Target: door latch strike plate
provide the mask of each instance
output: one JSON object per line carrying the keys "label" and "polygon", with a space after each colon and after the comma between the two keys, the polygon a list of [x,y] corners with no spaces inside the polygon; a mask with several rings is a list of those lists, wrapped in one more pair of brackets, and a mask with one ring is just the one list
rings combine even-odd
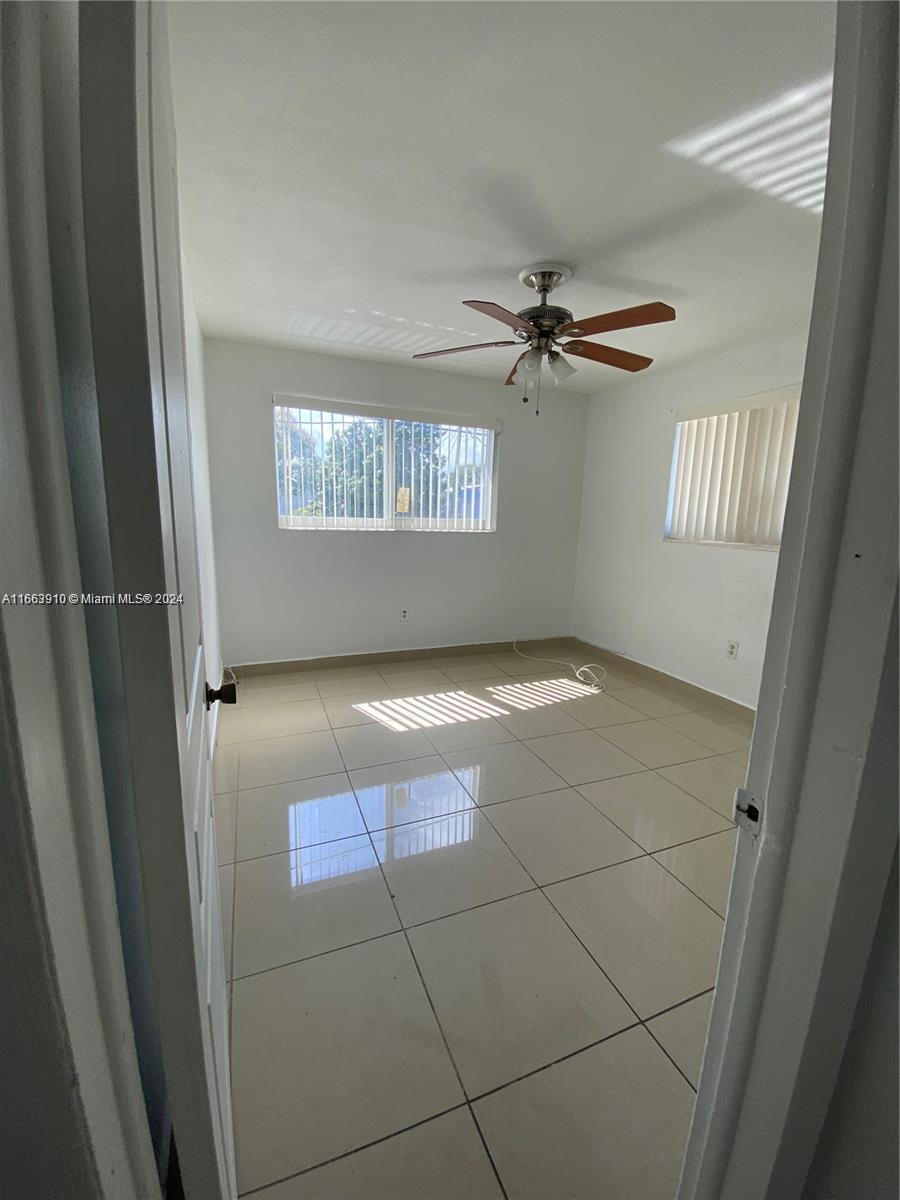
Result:
{"label": "door latch strike plate", "polygon": [[760,831],[763,805],[762,798],[754,797],[745,787],[739,787],[735,793],[735,803],[734,807],[736,823],[742,828],[749,830],[755,837]]}

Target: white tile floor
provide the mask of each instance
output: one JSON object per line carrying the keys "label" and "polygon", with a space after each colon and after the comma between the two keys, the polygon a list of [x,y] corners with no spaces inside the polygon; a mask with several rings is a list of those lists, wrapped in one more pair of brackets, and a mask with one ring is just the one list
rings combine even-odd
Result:
{"label": "white tile floor", "polygon": [[[238,707],[220,710],[214,770],[216,830],[228,977],[232,980],[232,1068],[239,1191],[271,1200],[475,1200],[672,1198],[700,1067],[733,853],[732,796],[744,773],[751,727],[726,707],[673,683],[656,685],[617,667],[604,694],[572,699],[550,683],[567,672],[502,654],[462,656],[249,678],[240,686]],[[386,727],[354,705],[407,699],[432,723],[402,732]],[[527,708],[491,688],[543,687],[543,702]],[[448,703],[459,718],[474,701],[493,705],[493,715],[441,724]],[[429,696],[456,693],[443,705]]]}

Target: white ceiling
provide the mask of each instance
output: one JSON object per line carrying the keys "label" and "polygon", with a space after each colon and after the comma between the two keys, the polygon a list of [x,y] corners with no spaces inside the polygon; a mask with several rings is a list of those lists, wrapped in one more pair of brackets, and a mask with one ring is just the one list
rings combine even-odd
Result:
{"label": "white ceiling", "polygon": [[[812,2],[500,3],[178,3],[170,5],[184,246],[204,332],[402,363],[417,351],[505,337],[505,327],[460,305],[463,299],[489,299],[516,310],[531,302],[516,273],[535,259],[558,259],[574,266],[575,277],[553,297],[581,317],[660,298],[676,306],[678,321],[600,338],[656,358],[655,370],[720,349],[802,331],[809,314],[820,218],[664,148],[831,71],[835,6]],[[452,356],[422,367],[502,378],[516,351],[507,349]],[[620,371],[581,361],[569,389],[593,393],[628,378]]]}

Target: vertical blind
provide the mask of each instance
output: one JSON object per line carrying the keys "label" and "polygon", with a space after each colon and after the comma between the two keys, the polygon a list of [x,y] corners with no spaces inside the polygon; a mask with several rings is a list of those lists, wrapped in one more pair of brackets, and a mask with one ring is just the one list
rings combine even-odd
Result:
{"label": "vertical blind", "polygon": [[493,530],[494,429],[439,420],[430,421],[399,415],[363,415],[348,406],[335,409],[274,405],[274,433],[279,527],[293,529],[397,529],[483,532]]}
{"label": "vertical blind", "polygon": [[676,423],[665,530],[665,536],[671,540],[740,544],[774,548],[780,546],[797,423],[798,401],[789,401]]}

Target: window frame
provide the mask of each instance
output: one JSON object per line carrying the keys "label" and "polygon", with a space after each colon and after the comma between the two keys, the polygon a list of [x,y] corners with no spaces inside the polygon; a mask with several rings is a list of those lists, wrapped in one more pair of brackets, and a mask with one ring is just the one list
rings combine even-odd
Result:
{"label": "window frame", "polygon": [[[498,442],[503,426],[499,419],[466,414],[405,409],[375,403],[339,401],[318,397],[278,392],[272,396],[272,430],[274,434],[276,409],[285,408],[384,421],[383,517],[334,517],[326,524],[285,524],[279,508],[279,467],[277,449],[274,457],[276,526],[279,532],[343,532],[460,533],[483,534],[497,532],[499,459]],[[491,432],[492,437],[489,470],[489,512],[478,520],[486,523],[480,528],[463,528],[456,524],[457,518],[428,518],[429,525],[419,524],[424,518],[412,517],[407,524],[395,511],[396,491],[394,424],[401,421]]]}

